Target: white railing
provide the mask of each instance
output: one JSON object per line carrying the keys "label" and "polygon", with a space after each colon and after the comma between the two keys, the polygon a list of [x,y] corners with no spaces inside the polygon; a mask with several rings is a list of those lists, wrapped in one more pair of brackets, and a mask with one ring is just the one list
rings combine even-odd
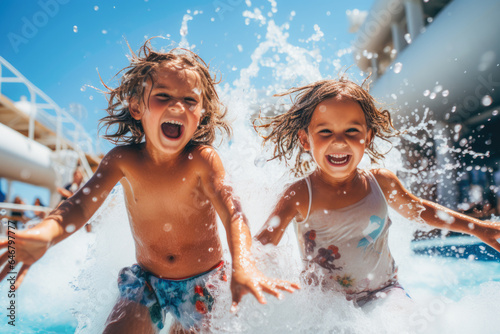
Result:
{"label": "white railing", "polygon": [[[30,108],[29,112],[24,111],[29,118],[29,127],[28,136],[31,140],[35,140],[35,121],[39,122],[51,130],[56,134],[56,144],[55,142],[56,151],[66,148],[65,140],[72,144],[71,148],[77,152],[81,159],[82,166],[88,175],[93,174],[84,153],[94,154],[93,141],[79,122],[72,117],[67,111],[59,107],[54,101],[22,75],[19,71],[2,57],[0,55],[0,95],[2,92],[2,84],[7,83],[20,83],[25,85],[29,92],[30,97],[29,100]],[[4,76],[3,66],[15,76]],[[83,145],[85,148],[85,153],[82,149]]]}

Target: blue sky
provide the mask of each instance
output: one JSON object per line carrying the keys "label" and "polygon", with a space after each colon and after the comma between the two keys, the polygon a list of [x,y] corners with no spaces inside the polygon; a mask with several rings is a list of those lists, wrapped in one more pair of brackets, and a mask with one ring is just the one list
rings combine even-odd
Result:
{"label": "blue sky", "polygon": [[[310,50],[318,49],[323,57],[321,69],[324,76],[333,75],[332,60],[337,59],[338,50],[347,48],[355,35],[348,33],[349,25],[345,10],[369,10],[373,0],[352,1],[311,0],[307,1],[228,0],[204,1],[185,0],[181,1],[140,0],[132,1],[103,1],[45,0],[20,2],[12,0],[4,0],[0,4],[0,54],[61,107],[69,111],[71,103],[81,105],[86,110],[72,115],[81,122],[92,137],[97,138],[98,120],[105,115],[106,100],[103,94],[88,86],[101,87],[97,70],[105,82],[112,85],[116,83],[111,80],[116,73],[128,64],[125,38],[135,52],[147,37],[162,35],[168,38],[154,44],[158,47],[177,46],[181,39],[180,28],[186,14],[193,16],[188,23],[187,40],[196,52],[217,72],[222,76],[223,82],[231,84],[239,77],[240,71],[251,63],[251,54],[265,38],[267,25],[271,19],[279,26],[289,23],[287,43]],[[273,77],[270,72],[261,71],[253,83],[257,86],[272,83]],[[255,13],[256,9],[261,12],[267,22],[251,19],[246,21],[244,11]],[[350,66],[354,63],[351,54],[341,58],[342,65]],[[101,139],[100,150],[106,153],[112,146]],[[310,40],[316,33],[315,24],[323,34],[321,38]],[[20,92],[11,92],[14,101]],[[9,94],[3,85],[3,94]]]}

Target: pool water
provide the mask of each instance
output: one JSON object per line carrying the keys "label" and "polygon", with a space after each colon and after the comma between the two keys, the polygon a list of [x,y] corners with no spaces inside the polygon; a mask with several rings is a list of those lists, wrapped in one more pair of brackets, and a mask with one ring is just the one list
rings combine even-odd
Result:
{"label": "pool water", "polygon": [[[498,332],[493,320],[500,312],[500,307],[497,302],[500,297],[500,263],[496,261],[482,261],[473,259],[413,254],[410,245],[415,250],[430,249],[447,244],[448,240],[426,241],[426,245],[408,242],[413,234],[410,224],[395,216],[390,238],[391,248],[399,268],[399,279],[412,300],[405,311],[384,306],[367,313],[356,308],[335,292],[326,294],[313,288],[306,288],[292,295],[286,295],[284,301],[268,297],[268,305],[260,305],[250,296],[245,296],[237,316],[229,314],[229,291],[221,297],[215,310],[215,333],[273,333],[286,331],[298,333],[317,332],[376,333],[380,332],[397,333],[401,332],[420,333],[494,333]],[[16,329],[1,325],[0,332],[7,333],[100,333],[118,294],[116,283],[118,270],[135,262],[132,247],[132,238],[127,223],[122,191],[119,185],[102,208],[94,217],[94,233],[87,233],[82,230],[50,250],[38,264],[32,268],[17,296],[18,315]],[[282,243],[276,250],[267,247],[256,248],[257,257],[262,259],[261,268],[270,275],[295,280],[300,270],[300,262],[292,231],[287,231]],[[7,305],[7,287],[3,282],[1,286],[0,305]],[[266,257],[263,252],[274,252],[274,256]],[[109,240],[109,235],[114,235],[113,240]],[[463,239],[458,245],[466,244]]]}

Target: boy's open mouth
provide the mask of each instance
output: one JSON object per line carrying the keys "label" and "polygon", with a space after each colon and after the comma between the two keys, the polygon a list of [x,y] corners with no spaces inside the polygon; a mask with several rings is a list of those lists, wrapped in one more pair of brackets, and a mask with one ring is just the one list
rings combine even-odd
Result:
{"label": "boy's open mouth", "polygon": [[162,123],[161,128],[163,133],[167,138],[172,139],[179,139],[182,134],[184,127],[182,123],[177,121],[169,121]]}
{"label": "boy's open mouth", "polygon": [[336,166],[340,166],[344,165],[348,163],[351,157],[351,155],[343,154],[331,154],[326,156],[329,163]]}

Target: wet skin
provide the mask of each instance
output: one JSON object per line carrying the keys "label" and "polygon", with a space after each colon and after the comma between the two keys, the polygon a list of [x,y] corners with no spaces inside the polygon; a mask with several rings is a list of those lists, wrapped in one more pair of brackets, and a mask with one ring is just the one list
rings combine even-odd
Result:
{"label": "wet skin", "polygon": [[[298,134],[300,142],[304,149],[311,153],[319,168],[310,177],[314,195],[310,211],[341,209],[358,202],[370,193],[371,189],[367,181],[357,168],[367,146],[373,138],[372,131],[368,128],[363,110],[357,102],[346,99],[331,98],[323,101],[316,106],[307,130],[300,130]],[[383,192],[389,206],[407,219],[450,230],[474,235],[500,252],[500,244],[496,239],[500,238],[500,223],[496,222],[481,221],[454,211],[432,202],[417,197],[404,188],[397,176],[388,170],[381,168],[371,170]],[[277,245],[290,221],[295,217],[299,222],[306,217],[309,205],[309,195],[305,180],[299,180],[287,189],[257,237],[263,244],[272,243]],[[279,218],[279,226],[269,229],[275,216]],[[442,220],[443,213],[451,219]],[[294,194],[293,200],[289,200],[290,194]]]}
{"label": "wet skin", "polygon": [[[215,150],[208,146],[187,146],[198,126],[203,110],[203,101],[200,79],[196,72],[169,63],[160,66],[154,79],[147,82],[144,99],[132,98],[128,101],[131,116],[142,123],[145,133],[146,141],[140,144],[115,147],[106,155],[95,173],[85,186],[57,208],[35,228],[16,234],[16,261],[22,263],[16,283],[18,288],[32,264],[42,257],[49,247],[64,239],[84,225],[101,205],[114,186],[119,182],[123,185],[130,224],[135,243],[137,261],[145,269],[159,277],[168,278],[189,277],[206,271],[215,266],[223,257],[215,219],[219,216],[225,228],[232,260],[231,290],[235,307],[245,293],[251,292],[261,303],[266,303],[262,291],[280,297],[279,289],[292,292],[298,285],[265,277],[256,268],[250,254],[251,236],[239,203],[233,195],[231,187],[225,183],[225,172],[221,161]],[[109,318],[108,323],[128,327],[125,321]],[[0,266],[4,265],[8,259],[8,252],[0,254]],[[1,281],[10,269],[5,265],[0,273]],[[113,312],[121,313],[123,305],[117,304]],[[7,242],[0,242],[0,248],[7,248]]]}

